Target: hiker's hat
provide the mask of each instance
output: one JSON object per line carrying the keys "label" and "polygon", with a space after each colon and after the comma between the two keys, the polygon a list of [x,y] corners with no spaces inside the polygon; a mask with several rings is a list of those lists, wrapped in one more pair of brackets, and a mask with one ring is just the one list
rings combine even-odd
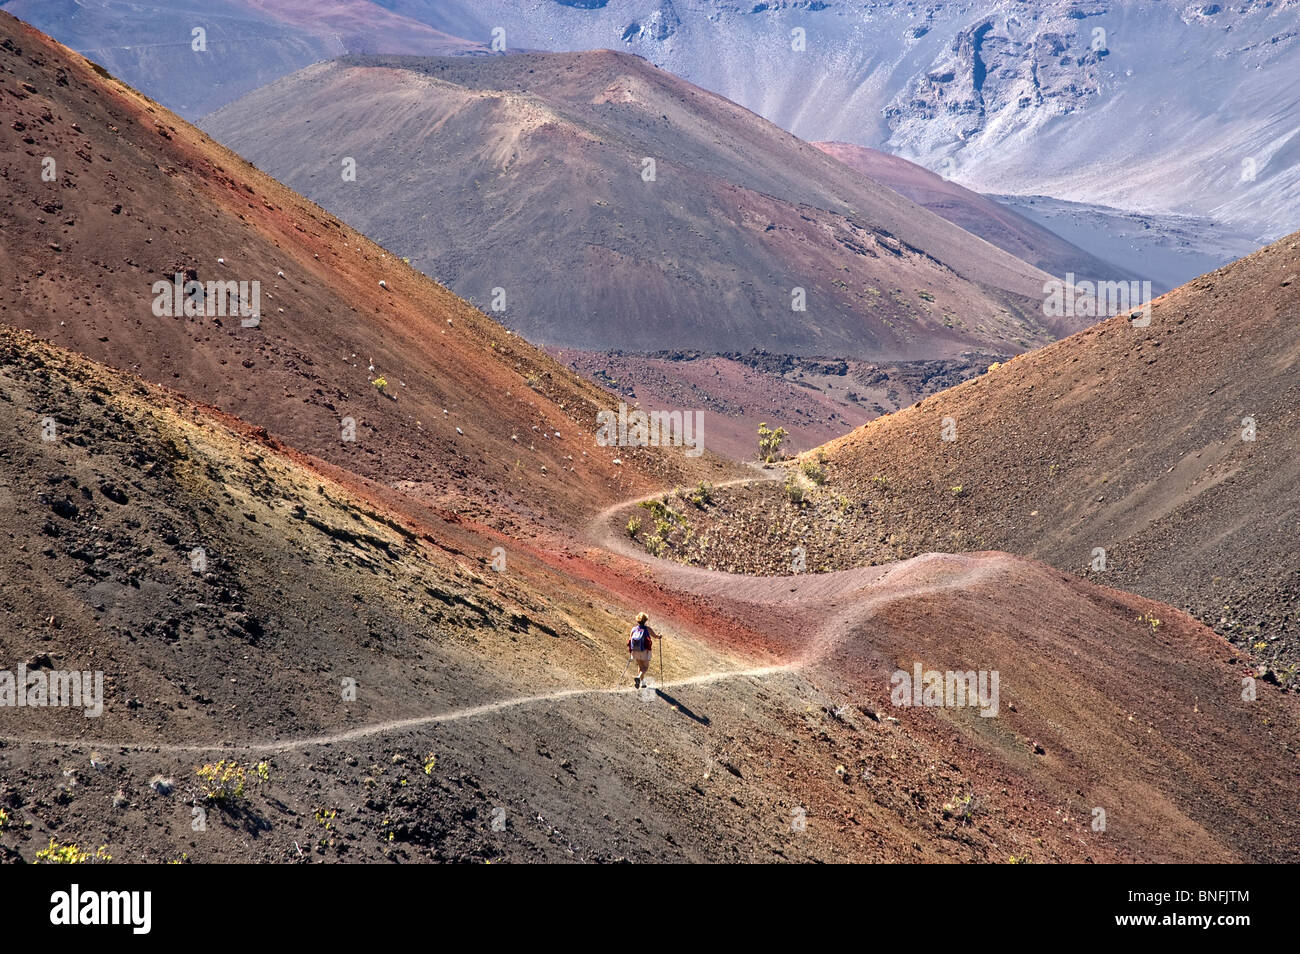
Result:
{"label": "hiker's hat", "polygon": [[647,614],[644,612],[640,612],[637,616],[637,623],[643,623],[647,622],[648,618]]}

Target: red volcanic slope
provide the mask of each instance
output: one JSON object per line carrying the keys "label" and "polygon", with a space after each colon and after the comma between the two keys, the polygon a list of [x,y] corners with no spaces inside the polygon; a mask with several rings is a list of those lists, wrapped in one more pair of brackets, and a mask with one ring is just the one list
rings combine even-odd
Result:
{"label": "red volcanic slope", "polygon": [[[10,200],[0,214],[7,241],[0,248],[0,318],[109,365],[126,368],[263,427],[292,445],[381,483],[398,481],[426,500],[499,521],[513,514],[535,519],[583,512],[657,482],[689,482],[719,471],[716,466],[653,449],[626,452],[594,446],[595,414],[614,400],[339,221],[261,173],[180,119],[36,32],[6,17],[0,68],[4,68],[0,157]],[[260,282],[262,316],[255,329],[229,317],[158,317],[153,286],[179,272],[202,281]],[[343,441],[344,418],[355,421],[355,441]],[[389,385],[383,394],[370,383],[380,377]],[[41,179],[44,168],[56,170],[54,182]]]}
{"label": "red volcanic slope", "polygon": [[[856,723],[871,735],[894,724],[954,753],[965,775],[949,779],[948,809],[972,797],[979,809],[1019,819],[1028,828],[1059,824],[1058,835],[1089,827],[1099,807],[1107,814],[1105,838],[1085,833],[1074,844],[1094,860],[1141,845],[1137,855],[1148,861],[1297,857],[1300,846],[1293,833],[1300,816],[1293,793],[1300,792],[1300,699],[1256,678],[1256,698],[1243,699],[1243,680],[1256,672],[1242,655],[1200,623],[1163,604],[1099,586],[1038,563],[998,552],[955,555],[931,554],[889,565],[784,577],[748,577],[663,563],[660,571],[671,585],[720,598],[753,602],[785,657],[801,660],[810,679],[848,707],[847,714],[872,713]],[[999,673],[997,717],[984,719],[969,707],[899,708],[891,699],[891,674],[924,670]],[[895,791],[897,764],[860,759],[846,746],[837,761],[845,780],[868,781],[870,789]],[[605,544],[630,554],[639,552],[619,531],[623,513],[614,513],[606,525]],[[1043,861],[1035,845],[1016,839],[999,846],[1004,855]],[[855,790],[838,801],[841,831],[854,832]],[[816,772],[776,755],[779,767],[802,781]],[[991,794],[1004,791],[1033,792],[1029,800],[1005,803]]]}

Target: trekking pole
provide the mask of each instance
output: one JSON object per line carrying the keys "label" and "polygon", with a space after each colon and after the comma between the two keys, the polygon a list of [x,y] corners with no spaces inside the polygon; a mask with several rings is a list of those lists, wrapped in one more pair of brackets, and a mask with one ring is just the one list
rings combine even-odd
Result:
{"label": "trekking pole", "polygon": [[627,671],[629,667],[632,660],[631,654],[629,653],[628,659],[626,663],[625,662],[625,667],[619,679],[619,685],[621,686],[625,677]]}
{"label": "trekking pole", "polygon": [[663,687],[663,640],[661,636],[659,641],[660,649],[659,647],[660,677],[660,687]]}

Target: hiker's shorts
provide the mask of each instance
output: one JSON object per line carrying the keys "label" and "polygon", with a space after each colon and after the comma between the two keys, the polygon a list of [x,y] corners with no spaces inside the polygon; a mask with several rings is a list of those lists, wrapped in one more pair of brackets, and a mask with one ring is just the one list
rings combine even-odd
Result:
{"label": "hiker's shorts", "polygon": [[644,663],[649,664],[652,659],[652,650],[646,649],[648,650],[635,651],[631,652],[632,658],[639,663]]}

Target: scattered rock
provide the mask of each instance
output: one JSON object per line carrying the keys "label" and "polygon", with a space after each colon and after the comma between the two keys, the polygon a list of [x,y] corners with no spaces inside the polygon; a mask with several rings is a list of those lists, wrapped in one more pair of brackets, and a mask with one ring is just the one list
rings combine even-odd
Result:
{"label": "scattered rock", "polygon": [[60,498],[57,498],[50,503],[50,508],[56,516],[66,519],[75,519],[79,513],[79,508],[73,503],[69,497],[65,496]]}
{"label": "scattered rock", "polygon": [[114,484],[110,483],[105,483],[100,486],[100,490],[103,495],[110,500],[118,504],[123,505],[128,502],[128,496]]}

